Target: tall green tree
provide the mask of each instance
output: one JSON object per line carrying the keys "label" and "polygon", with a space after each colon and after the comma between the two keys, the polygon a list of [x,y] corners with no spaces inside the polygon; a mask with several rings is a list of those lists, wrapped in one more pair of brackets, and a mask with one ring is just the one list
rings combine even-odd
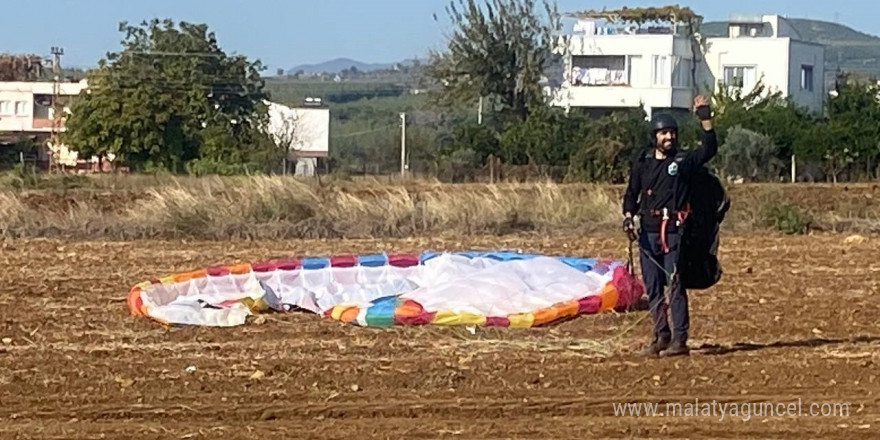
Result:
{"label": "tall green tree", "polygon": [[835,93],[826,101],[824,117],[803,129],[795,154],[803,160],[820,164],[829,178],[835,182],[843,176],[853,179],[872,178],[877,174],[878,157],[880,159],[880,127],[876,124],[880,116],[880,87],[876,83],[860,81],[846,76],[838,85]]}
{"label": "tall green tree", "polygon": [[615,183],[625,183],[633,161],[646,147],[650,139],[649,125],[645,121],[647,115],[642,108],[616,111],[601,118],[581,120],[582,127],[576,132],[582,135],[576,138],[576,143],[570,157],[566,179],[570,181],[597,181]]}
{"label": "tall green tree", "polygon": [[840,171],[853,165],[858,165],[856,172],[863,170],[869,176],[874,173],[880,151],[880,100],[880,85],[873,81],[859,81],[852,78],[846,78],[837,90],[836,96],[830,97],[826,103],[827,128],[831,135],[831,143],[825,152],[825,157],[836,178]]}
{"label": "tall green tree", "polygon": [[121,51],[108,54],[88,76],[89,89],[73,104],[64,140],[85,156],[106,156],[112,153],[121,162],[136,170],[161,169],[180,173],[195,161],[218,164],[241,165],[271,154],[264,132],[268,116],[263,102],[267,97],[260,74],[262,64],[240,55],[230,56],[221,49],[215,35],[206,25],[155,19],[137,26],[121,23],[119,29],[124,34]]}
{"label": "tall green tree", "polygon": [[486,98],[487,106],[498,107],[498,111],[524,122],[534,106],[543,105],[544,99],[540,83],[543,73],[553,57],[554,32],[560,28],[560,17],[555,7],[543,0],[544,15],[539,14],[536,0],[485,0],[481,8],[476,0],[452,0],[446,9],[454,28],[444,52],[432,54],[426,75],[444,86],[436,96],[439,105],[451,105],[474,102],[479,97]]}

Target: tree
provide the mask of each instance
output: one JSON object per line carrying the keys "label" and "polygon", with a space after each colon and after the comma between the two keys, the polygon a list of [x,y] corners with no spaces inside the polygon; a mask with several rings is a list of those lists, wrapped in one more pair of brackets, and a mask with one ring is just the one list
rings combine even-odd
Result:
{"label": "tree", "polygon": [[535,109],[528,117],[525,122],[513,122],[508,124],[500,137],[500,146],[502,158],[508,163],[520,165],[530,164],[539,165],[567,165],[572,152],[575,151],[584,137],[584,126],[586,119],[579,114],[566,115],[563,109],[548,106]]}
{"label": "tree", "polygon": [[121,23],[119,29],[124,35],[121,52],[109,53],[88,76],[89,87],[74,104],[67,122],[65,141],[86,157],[115,154],[119,161],[136,170],[162,169],[180,173],[196,160],[214,164],[255,165],[273,155],[264,130],[268,122],[263,81],[260,77],[261,63],[242,56],[229,56],[219,46],[215,36],[206,25],[155,19],[137,26]]}
{"label": "tree", "polygon": [[544,98],[540,83],[542,75],[552,58],[553,33],[560,28],[560,19],[555,7],[542,0],[547,17],[540,17],[536,11],[536,0],[484,0],[485,11],[477,4],[477,0],[453,0],[446,9],[455,29],[449,39],[446,52],[432,53],[430,62],[426,69],[426,75],[442,85],[442,90],[434,96],[436,103],[445,106],[473,102],[480,97],[487,98],[487,102],[499,105],[499,111],[524,122],[533,108],[544,104]]}
{"label": "tree", "polygon": [[880,154],[880,129],[876,122],[880,117],[880,86],[872,82],[862,82],[846,76],[838,84],[836,92],[826,101],[824,118],[818,120],[804,128],[800,139],[795,148],[795,153],[804,160],[820,163],[826,174],[835,182],[846,172],[851,178],[859,178],[863,169],[868,178],[878,174],[876,168]]}
{"label": "tree", "polygon": [[838,172],[852,164],[861,163],[869,177],[874,172],[873,167],[877,165],[877,159],[880,154],[880,127],[877,123],[880,118],[880,84],[872,81],[858,81],[851,78],[845,78],[842,84],[838,87],[836,95],[831,97],[826,104],[826,114],[832,142],[825,154],[826,159],[837,165],[831,167]]}
{"label": "tree", "polygon": [[287,154],[298,150],[302,148],[303,138],[303,129],[300,117],[296,110],[288,108],[284,106],[277,106],[274,111],[277,116],[277,124],[270,135],[276,146]]}
{"label": "tree", "polygon": [[737,126],[729,130],[725,143],[720,146],[718,153],[720,167],[724,176],[749,178],[753,181],[762,180],[773,180],[780,177],[785,164],[778,157],[779,148],[771,137]]}
{"label": "tree", "polygon": [[500,149],[498,135],[486,124],[478,124],[474,122],[466,122],[462,121],[455,125],[452,130],[453,142],[449,151],[442,151],[441,154],[452,154],[454,151],[467,149],[473,151],[476,155],[476,159],[472,165],[482,165],[490,155],[499,155]]}
{"label": "tree", "polygon": [[578,139],[570,159],[566,179],[570,181],[600,181],[620,184],[626,182],[632,162],[640,151],[644,151],[650,140],[649,125],[645,123],[646,115],[643,109],[629,109],[614,112],[601,118],[584,120],[578,132],[584,134]]}
{"label": "tree", "polygon": [[[811,141],[805,135],[816,122],[816,117],[805,108],[799,105],[790,97],[784,97],[780,91],[768,93],[763,82],[759,80],[753,90],[745,91],[740,87],[719,87],[713,96],[713,107],[716,112],[715,126],[719,136],[719,144],[724,145],[735,127],[768,136],[774,147],[774,158],[781,162],[787,162],[793,153],[802,148],[801,143]],[[744,135],[740,133],[739,138],[734,144],[743,141]]]}

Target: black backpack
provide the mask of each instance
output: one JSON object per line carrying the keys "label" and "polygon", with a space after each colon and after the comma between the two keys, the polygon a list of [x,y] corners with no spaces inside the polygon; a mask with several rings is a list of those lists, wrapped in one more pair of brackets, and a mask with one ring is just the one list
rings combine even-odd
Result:
{"label": "black backpack", "polygon": [[701,290],[711,287],[719,281],[723,273],[722,267],[717,256],[720,227],[731,204],[729,197],[720,180],[706,166],[702,166],[692,172],[690,176],[688,202],[690,209],[683,231],[679,267],[680,279],[686,289]]}

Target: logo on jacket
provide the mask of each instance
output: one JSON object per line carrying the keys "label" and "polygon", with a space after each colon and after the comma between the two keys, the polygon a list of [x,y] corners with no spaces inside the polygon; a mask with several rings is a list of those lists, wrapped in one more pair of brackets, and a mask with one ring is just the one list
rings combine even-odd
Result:
{"label": "logo on jacket", "polygon": [[678,165],[676,162],[672,162],[668,167],[667,171],[669,175],[673,176],[677,175],[678,171]]}

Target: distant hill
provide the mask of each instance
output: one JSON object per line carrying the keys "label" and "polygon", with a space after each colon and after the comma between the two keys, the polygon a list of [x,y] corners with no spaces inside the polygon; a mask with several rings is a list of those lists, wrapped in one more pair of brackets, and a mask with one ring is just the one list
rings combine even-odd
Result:
{"label": "distant hill", "polygon": [[[880,37],[857,31],[847,26],[831,22],[807,19],[788,18],[788,20],[805,41],[821,44],[825,46],[826,71],[831,74],[839,67],[843,70],[873,76],[880,76]],[[705,22],[700,29],[705,36],[728,36],[728,22]]]}
{"label": "distant hill", "polygon": [[408,66],[413,64],[413,60],[407,60],[396,63],[367,63],[347,58],[339,58],[316,64],[299,65],[288,70],[288,74],[294,74],[300,70],[307,74],[328,73],[338,73],[353,67],[362,72],[370,72],[378,70],[386,70],[391,68],[398,64]]}

